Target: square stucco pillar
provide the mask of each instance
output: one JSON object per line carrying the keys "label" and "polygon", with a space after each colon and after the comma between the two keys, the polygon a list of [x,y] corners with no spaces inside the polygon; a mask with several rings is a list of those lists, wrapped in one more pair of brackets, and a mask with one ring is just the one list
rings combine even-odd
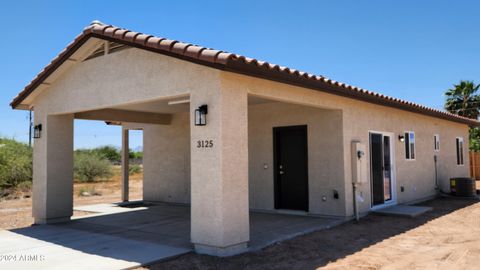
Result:
{"label": "square stucco pillar", "polygon": [[[197,89],[191,93],[191,182],[191,238],[197,253],[207,254],[217,256],[229,256],[246,251],[249,238],[248,172],[248,135],[247,128],[248,120],[247,115],[248,111],[247,96],[246,90],[223,87],[222,89]],[[203,126],[195,126],[195,109],[204,104],[208,105],[207,124]]]}
{"label": "square stucco pillar", "polygon": [[69,221],[73,211],[73,115],[43,115],[39,112],[35,111],[35,125],[42,124],[41,137],[34,140],[33,163],[33,215],[35,224],[43,224]]}

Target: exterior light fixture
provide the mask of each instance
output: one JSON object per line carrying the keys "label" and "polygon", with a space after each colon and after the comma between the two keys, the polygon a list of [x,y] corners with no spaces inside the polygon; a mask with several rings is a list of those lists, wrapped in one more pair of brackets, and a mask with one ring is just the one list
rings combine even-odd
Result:
{"label": "exterior light fixture", "polygon": [[34,126],[34,131],[33,138],[37,139],[41,137],[42,125],[43,124],[39,124]]}
{"label": "exterior light fixture", "polygon": [[195,126],[205,126],[206,124],[206,115],[208,112],[208,106],[206,105],[202,105],[196,109],[195,112]]}
{"label": "exterior light fixture", "polygon": [[404,142],[405,140],[405,139],[404,135],[399,135],[398,138],[400,142]]}

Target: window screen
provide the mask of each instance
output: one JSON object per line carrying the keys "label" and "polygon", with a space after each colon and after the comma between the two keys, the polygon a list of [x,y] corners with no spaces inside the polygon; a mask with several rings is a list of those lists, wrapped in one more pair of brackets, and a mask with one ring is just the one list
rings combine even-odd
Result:
{"label": "window screen", "polygon": [[457,161],[457,165],[464,165],[463,148],[463,138],[459,137],[457,137],[456,140],[456,147]]}
{"label": "window screen", "polygon": [[439,151],[440,149],[440,145],[439,136],[440,135],[436,134],[434,136],[434,150]]}
{"label": "window screen", "polygon": [[405,147],[406,159],[412,160],[415,159],[415,136],[414,132],[405,132]]}

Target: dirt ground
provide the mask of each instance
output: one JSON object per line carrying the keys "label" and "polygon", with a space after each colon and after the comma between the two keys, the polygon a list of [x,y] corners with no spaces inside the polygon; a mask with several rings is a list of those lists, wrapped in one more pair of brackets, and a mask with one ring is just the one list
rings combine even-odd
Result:
{"label": "dirt ground", "polygon": [[[73,193],[74,199],[74,206],[91,204],[121,202],[121,185],[119,172],[115,171],[115,174],[112,180],[92,183],[74,183],[74,189]],[[8,200],[4,199],[0,200],[0,229],[9,229],[29,226],[33,223],[32,212],[32,199],[28,196],[31,194],[25,194],[27,198],[14,199]],[[142,200],[142,185],[143,173],[138,174],[132,175],[131,174],[129,184],[129,192],[130,200]],[[82,189],[88,191],[94,190],[99,195],[89,196],[78,196]],[[74,216],[89,214],[91,213],[79,211],[74,211]]]}
{"label": "dirt ground", "polygon": [[422,204],[434,208],[434,210],[416,218],[393,217],[370,215],[364,218],[358,223],[352,221],[328,230],[320,231],[282,242],[266,248],[258,252],[245,254],[227,258],[218,258],[190,253],[170,261],[159,263],[143,269],[303,269],[441,269],[480,269],[480,204],[478,200],[468,200],[441,198]]}
{"label": "dirt ground", "polygon": [[[273,245],[257,252],[244,254],[227,258],[220,258],[190,253],[168,261],[158,263],[142,269],[316,269],[449,269],[480,269],[480,201],[474,200],[440,198],[421,204],[434,208],[429,212],[416,218],[391,217],[372,215],[362,218],[360,222],[349,222],[331,229],[312,233]],[[112,181],[89,184],[74,184],[74,205],[80,205],[120,201],[120,179],[117,175]],[[31,217],[31,198],[0,201],[0,229],[8,229],[28,226],[34,221]],[[142,174],[131,176],[130,193],[133,200],[142,198]],[[81,189],[89,189],[95,184],[95,191],[103,195],[84,197],[78,195]],[[76,211],[75,215],[86,214]]]}

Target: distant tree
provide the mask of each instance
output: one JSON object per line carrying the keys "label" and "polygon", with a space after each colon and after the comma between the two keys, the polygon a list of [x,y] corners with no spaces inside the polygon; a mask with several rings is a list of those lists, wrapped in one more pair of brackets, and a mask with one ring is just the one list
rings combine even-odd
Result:
{"label": "distant tree", "polygon": [[479,108],[480,97],[477,93],[480,87],[480,85],[476,85],[473,81],[460,81],[460,84],[455,84],[453,88],[447,90],[445,93],[446,98],[445,109],[450,112],[457,115],[466,117],[474,119],[478,119],[480,112]]}
{"label": "distant tree", "polygon": [[129,159],[142,159],[143,157],[143,152],[139,151],[132,151],[130,148],[129,150]]}
{"label": "distant tree", "polygon": [[469,149],[476,152],[480,151],[480,129],[476,127],[474,128],[470,128],[469,131]]}
{"label": "distant tree", "polygon": [[[480,112],[480,96],[478,92],[480,85],[476,85],[473,81],[460,81],[460,83],[453,86],[453,88],[447,90],[445,93],[446,98],[445,109],[450,112],[457,115],[467,117],[467,118],[478,119]],[[469,149],[473,151],[480,151],[480,128],[469,128]]]}
{"label": "distant tree", "polygon": [[113,146],[107,146],[109,145],[105,146],[101,146],[91,150],[93,154],[97,155],[102,158],[104,158],[110,161],[111,162],[120,162],[121,157],[120,152],[118,149]]}

